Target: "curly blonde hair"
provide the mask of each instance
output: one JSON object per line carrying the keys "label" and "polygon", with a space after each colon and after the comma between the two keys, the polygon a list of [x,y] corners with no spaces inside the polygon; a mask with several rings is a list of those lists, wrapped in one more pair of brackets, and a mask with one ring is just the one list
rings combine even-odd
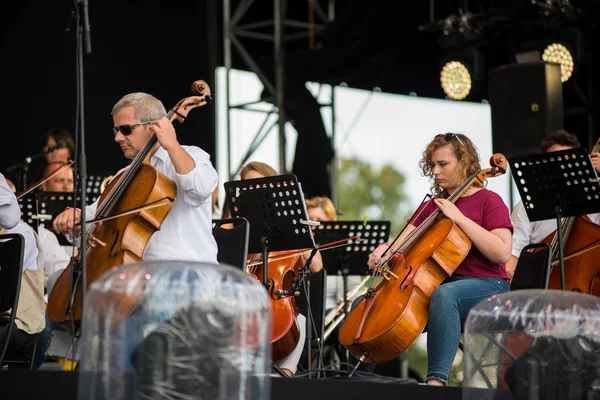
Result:
{"label": "curly blonde hair", "polygon": [[[435,196],[441,195],[443,198],[448,196],[435,180],[433,173],[432,155],[439,148],[450,145],[458,161],[459,165],[456,178],[458,182],[462,183],[469,177],[481,170],[478,153],[472,141],[466,136],[462,134],[452,133],[438,134],[434,138],[427,146],[423,153],[423,157],[419,162],[419,167],[421,168],[423,176],[428,177],[432,183],[431,189],[431,193]],[[473,186],[482,187],[481,183],[477,182]]]}

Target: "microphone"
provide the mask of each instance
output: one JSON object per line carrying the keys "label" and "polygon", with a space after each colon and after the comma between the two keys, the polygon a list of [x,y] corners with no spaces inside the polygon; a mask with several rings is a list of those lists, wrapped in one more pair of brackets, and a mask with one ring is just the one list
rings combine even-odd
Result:
{"label": "microphone", "polygon": [[5,172],[11,172],[18,169],[27,169],[29,164],[31,164],[33,160],[44,157],[46,153],[39,153],[34,155],[25,157],[23,162],[10,166],[5,169]]}

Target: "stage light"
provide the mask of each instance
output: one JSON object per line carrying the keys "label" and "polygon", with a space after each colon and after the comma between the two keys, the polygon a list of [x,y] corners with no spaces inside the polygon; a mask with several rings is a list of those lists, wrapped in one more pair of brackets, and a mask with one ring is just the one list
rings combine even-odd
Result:
{"label": "stage light", "polygon": [[472,82],[471,74],[468,68],[460,61],[450,61],[445,63],[441,70],[440,79],[443,91],[453,100],[464,100],[469,94],[471,92]]}
{"label": "stage light", "polygon": [[443,91],[447,97],[453,100],[474,101],[479,101],[481,98],[481,85],[484,79],[484,64],[485,58],[482,52],[476,46],[461,46],[448,49],[443,52],[439,60],[440,76],[440,81]]}
{"label": "stage light", "polygon": [[542,58],[545,62],[552,63],[560,64],[561,68],[561,81],[566,83],[573,73],[574,67],[574,61],[570,51],[563,44],[559,43],[552,43],[547,46],[542,54]]}

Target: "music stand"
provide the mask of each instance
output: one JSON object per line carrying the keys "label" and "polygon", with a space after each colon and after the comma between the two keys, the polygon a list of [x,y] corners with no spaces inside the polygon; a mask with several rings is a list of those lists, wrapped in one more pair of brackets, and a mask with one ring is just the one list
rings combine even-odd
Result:
{"label": "music stand", "polygon": [[18,201],[22,214],[21,219],[33,228],[37,232],[41,223],[41,222],[51,220],[52,216],[45,214],[41,214],[39,208],[38,200],[34,193],[30,193],[18,199]]}
{"label": "music stand", "polygon": [[[51,217],[39,225],[52,231],[52,226],[54,219],[68,207],[76,207],[74,200],[74,194],[71,192],[56,192],[42,191],[35,194],[41,214],[50,216]],[[72,243],[62,234],[54,232],[58,240],[60,245],[67,246],[72,246]],[[79,205],[79,195],[77,201]],[[89,202],[89,196],[86,196],[88,200]],[[88,202],[87,204],[92,204]]]}
{"label": "music stand", "polygon": [[[248,254],[262,253],[263,271],[262,283],[269,291],[268,274],[268,251],[274,251],[304,249],[314,249],[305,265],[299,272],[302,275],[297,285],[304,281],[307,283],[307,298],[310,299],[310,281],[305,279],[311,261],[317,250],[308,221],[305,199],[299,182],[294,174],[289,174],[263,178],[224,182],[225,205],[233,218],[246,218],[250,225],[248,248]],[[307,320],[307,328],[308,354],[311,355],[312,324],[310,311]],[[276,291],[275,295],[294,295],[296,288],[291,291]],[[279,368],[278,373],[285,375]],[[309,362],[309,377],[311,367]]]}
{"label": "music stand", "polygon": [[88,201],[86,204],[90,204],[96,201],[98,197],[102,194],[102,183],[110,176],[93,175],[95,176],[88,176],[86,179],[86,193],[87,191],[86,197]]}
{"label": "music stand", "polygon": [[[304,249],[311,249],[316,247],[309,226],[304,195],[295,175],[290,174],[271,177],[225,182],[224,186],[226,195],[225,201],[232,218],[245,218],[249,221],[250,227],[248,254],[263,253],[263,262],[266,266],[266,252],[273,251]],[[267,275],[266,268],[263,268],[263,284],[267,283]]]}
{"label": "music stand", "polygon": [[[561,218],[566,217],[571,217],[600,212],[600,183],[596,181],[597,177],[589,156],[585,148],[581,147],[567,150],[512,158],[508,160],[513,169],[513,176],[530,222],[552,219],[556,219],[559,251],[561,286],[562,291],[566,286],[565,281]],[[548,269],[546,283],[551,270]]]}

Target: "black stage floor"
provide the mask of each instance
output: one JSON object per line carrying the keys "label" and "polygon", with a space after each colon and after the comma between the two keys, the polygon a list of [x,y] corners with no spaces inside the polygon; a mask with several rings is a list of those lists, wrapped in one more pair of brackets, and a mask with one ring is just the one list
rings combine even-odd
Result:
{"label": "black stage floor", "polygon": [[[479,389],[465,389],[457,387],[429,387],[425,385],[399,380],[380,379],[374,378],[332,378],[322,379],[294,378],[290,379],[276,377],[271,379],[271,400],[331,400],[335,399],[354,400],[376,399],[380,400],[395,399],[409,400],[413,399],[422,400],[436,399],[447,400],[463,400],[467,399],[488,400],[511,400],[512,396],[508,392]],[[32,371],[23,370],[9,370],[0,372],[0,400],[23,399],[66,400],[77,400],[77,388],[80,372],[49,371],[45,370]],[[200,395],[197,399],[206,399]]]}

